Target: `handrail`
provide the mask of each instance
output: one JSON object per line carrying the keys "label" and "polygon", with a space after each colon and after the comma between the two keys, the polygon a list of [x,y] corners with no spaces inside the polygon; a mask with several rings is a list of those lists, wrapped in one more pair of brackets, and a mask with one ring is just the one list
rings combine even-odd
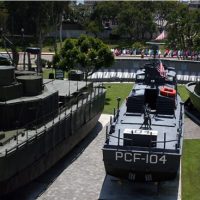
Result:
{"label": "handrail", "polygon": [[[36,131],[39,129],[35,128],[36,134],[32,135],[33,136],[28,137],[28,132],[26,133],[28,138],[23,141],[10,148],[5,149],[5,153],[7,156],[7,154],[15,149],[17,149],[25,144],[29,141],[44,133],[45,131],[46,133],[46,124],[45,124],[40,127],[44,126],[44,129],[42,131],[38,132]],[[78,109],[78,107],[75,107],[75,110],[73,110],[71,108],[67,109],[67,108],[65,109],[57,115],[55,116],[54,114],[53,117],[48,121],[52,121],[52,125],[54,124],[54,120],[56,116],[57,117],[59,122],[64,119],[68,118],[71,114],[72,113],[76,112]],[[77,102],[78,105],[81,101],[82,105],[84,105],[88,103],[88,102],[94,99],[98,96],[102,94],[103,94],[103,88],[101,88],[101,92],[98,88],[98,93],[96,93],[96,90],[91,93],[89,101],[88,98],[84,99],[85,100],[83,104],[83,102],[84,101],[80,100]],[[66,115],[66,111],[70,109],[72,110],[69,112],[70,113]],[[60,115],[63,114],[65,113],[64,117],[61,120]],[[36,120],[35,120],[30,123],[27,124],[34,124],[32,123],[37,121],[40,119],[38,119]],[[47,115],[46,116],[52,115],[53,112]],[[20,134],[17,134],[17,138],[19,135]],[[40,118],[44,118],[44,116]],[[28,127],[27,125],[24,127]],[[18,132],[18,129],[17,130]]]}
{"label": "handrail", "polygon": [[182,131],[183,119],[183,113],[184,115],[183,111],[183,107],[184,103],[180,102],[180,113],[179,122],[178,133],[179,131],[178,138],[178,144],[177,145],[179,149],[180,146],[181,139],[182,135]]}
{"label": "handrail", "polygon": [[[178,139],[172,140],[166,140],[166,133],[164,133],[164,140],[162,141],[150,141],[150,147],[148,148],[151,148],[151,145],[154,144],[163,143],[164,145],[164,151],[166,148],[166,143],[173,142],[177,142],[176,146],[175,144],[175,149],[179,148],[180,146],[181,139],[182,133],[183,117],[183,104],[181,101],[180,106],[180,113],[178,129],[179,134],[178,135]],[[107,140],[109,137],[117,138],[118,139],[117,143],[119,147],[119,140],[133,141],[131,140],[133,139],[125,138],[121,138],[120,135],[120,130],[118,130],[118,136],[116,136],[109,134],[109,132],[107,128],[106,136]],[[117,118],[116,113],[114,108],[114,117],[113,117],[114,119],[113,120],[111,116],[110,119],[110,125],[112,125],[112,123],[116,121],[116,116]]]}
{"label": "handrail", "polygon": [[[111,137],[116,138],[120,140],[124,140],[131,141],[133,140],[129,138],[123,138],[116,136],[108,134],[108,137]],[[151,143],[164,143],[164,139],[163,141],[151,141]],[[166,140],[165,142],[167,143],[168,142],[174,142],[179,140]]]}
{"label": "handrail", "polygon": [[[108,141],[109,137],[117,138],[117,146],[121,146],[118,144],[120,144],[120,140],[127,141],[133,141],[133,139],[127,138],[121,138],[120,135],[120,129],[118,129],[118,136],[114,136],[114,135],[108,133],[109,131],[107,127],[106,130],[106,142],[108,145]],[[175,142],[180,143],[180,138],[172,140],[166,140],[166,133],[164,133],[164,140],[162,141],[154,141],[150,140],[149,147],[150,150],[152,148],[152,144],[160,144],[158,143],[162,144],[163,142],[164,146],[163,150],[167,149],[166,148],[166,143]],[[175,145],[175,149],[179,148],[179,146],[177,145]],[[133,146],[132,144],[131,146]]]}

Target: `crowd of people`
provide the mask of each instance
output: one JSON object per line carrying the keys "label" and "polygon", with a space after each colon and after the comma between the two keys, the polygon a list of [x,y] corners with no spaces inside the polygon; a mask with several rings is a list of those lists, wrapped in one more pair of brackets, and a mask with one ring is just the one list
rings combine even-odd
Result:
{"label": "crowd of people", "polygon": [[[199,61],[200,59],[200,51],[185,50],[171,49],[166,49],[162,51],[161,50],[157,50],[156,52],[156,56],[158,57],[171,58],[176,58],[180,60],[195,60]],[[154,51],[155,50],[146,48],[144,49],[131,49],[121,48],[123,49],[116,48],[112,48],[111,50],[115,56],[126,56],[130,55],[135,56],[141,56],[141,58],[148,57],[153,57],[154,55]]]}

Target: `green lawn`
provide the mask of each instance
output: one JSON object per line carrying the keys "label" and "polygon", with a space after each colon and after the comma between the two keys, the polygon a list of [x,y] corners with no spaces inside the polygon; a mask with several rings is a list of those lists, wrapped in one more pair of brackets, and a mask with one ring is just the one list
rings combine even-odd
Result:
{"label": "green lawn", "polygon": [[[53,73],[55,77],[55,70],[51,68],[51,69],[46,68],[44,69],[43,70],[43,78],[48,79],[49,78],[49,74],[52,73]],[[68,76],[66,71],[65,74],[65,78],[69,77]]]}
{"label": "green lawn", "polygon": [[116,108],[117,108],[117,102],[116,98],[119,97],[121,97],[121,101],[120,104],[122,103],[129,94],[133,86],[133,83],[118,83],[114,84],[105,84],[105,86],[107,90],[106,95],[106,99],[103,113],[109,114],[113,114],[113,109]]}
{"label": "green lawn", "polygon": [[49,74],[51,73],[55,74],[55,70],[53,69],[45,69],[47,68],[43,69],[43,78],[45,78],[45,79],[49,78]]}
{"label": "green lawn", "polygon": [[199,200],[200,198],[200,140],[184,140],[183,154],[182,163],[182,200]]}
{"label": "green lawn", "polygon": [[189,96],[187,91],[184,85],[178,85],[178,93],[179,93],[181,97],[184,102],[188,99]]}
{"label": "green lawn", "polygon": [[[113,109],[117,107],[117,103],[116,99],[117,97],[121,97],[122,98],[121,103],[123,102],[126,97],[127,97],[131,90],[133,86],[133,84],[131,83],[118,83],[114,84],[110,83],[109,84],[105,84],[106,90],[107,88],[106,96],[106,100],[103,112],[107,114],[113,114]],[[179,85],[178,87],[178,91],[183,101],[184,101],[188,98],[188,94],[186,90],[184,85]]]}

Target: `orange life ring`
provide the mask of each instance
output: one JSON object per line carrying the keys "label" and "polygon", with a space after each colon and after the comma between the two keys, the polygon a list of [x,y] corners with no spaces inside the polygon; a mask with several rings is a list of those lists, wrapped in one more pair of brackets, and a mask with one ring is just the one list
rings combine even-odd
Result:
{"label": "orange life ring", "polygon": [[160,94],[164,96],[173,97],[176,95],[176,90],[172,88],[164,87],[160,89]]}

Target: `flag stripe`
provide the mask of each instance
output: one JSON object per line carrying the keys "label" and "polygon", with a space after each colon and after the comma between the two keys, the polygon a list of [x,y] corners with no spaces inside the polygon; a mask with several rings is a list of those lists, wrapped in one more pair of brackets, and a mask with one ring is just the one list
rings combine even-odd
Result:
{"label": "flag stripe", "polygon": [[166,77],[166,75],[164,67],[161,61],[160,62],[157,67],[157,71],[159,72],[162,77]]}

